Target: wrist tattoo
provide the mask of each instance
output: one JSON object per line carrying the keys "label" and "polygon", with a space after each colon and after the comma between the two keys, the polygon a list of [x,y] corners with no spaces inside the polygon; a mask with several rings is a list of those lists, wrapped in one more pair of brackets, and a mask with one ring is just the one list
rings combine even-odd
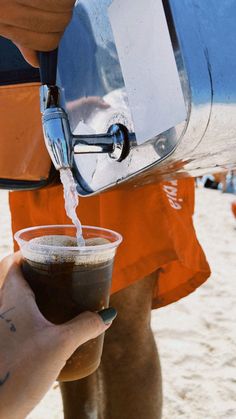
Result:
{"label": "wrist tattoo", "polygon": [[0,387],[4,385],[9,378],[10,376],[10,372],[8,371],[5,376],[6,377],[0,378]]}
{"label": "wrist tattoo", "polygon": [[10,331],[12,332],[16,332],[16,328],[14,324],[11,319],[6,317],[6,314],[15,309],[15,307],[13,307],[9,309],[2,313],[0,313],[0,320],[2,320],[6,323],[8,324],[9,328]]}

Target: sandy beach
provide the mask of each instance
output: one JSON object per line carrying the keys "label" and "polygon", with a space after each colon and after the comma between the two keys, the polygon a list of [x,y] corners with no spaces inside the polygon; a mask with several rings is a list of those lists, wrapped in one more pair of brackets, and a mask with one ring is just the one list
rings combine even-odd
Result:
{"label": "sandy beach", "polygon": [[[164,404],[163,419],[236,419],[236,288],[235,284],[236,276],[236,223],[230,210],[230,205],[235,196],[205,189],[196,189],[196,201],[195,224],[199,240],[205,251],[212,270],[212,275],[206,284],[190,296],[173,305],[153,312],[152,323],[161,356],[164,386]],[[58,386],[56,382],[46,396],[28,417],[28,419],[63,419],[62,406]],[[0,253],[1,258],[12,250],[12,242],[10,228],[10,219],[6,191],[0,191],[0,222],[1,226]]]}

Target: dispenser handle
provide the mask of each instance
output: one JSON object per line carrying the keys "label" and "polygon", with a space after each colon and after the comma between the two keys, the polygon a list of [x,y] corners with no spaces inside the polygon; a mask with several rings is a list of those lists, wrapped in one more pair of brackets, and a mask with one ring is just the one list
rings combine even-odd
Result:
{"label": "dispenser handle", "polygon": [[40,75],[41,83],[42,85],[55,86],[56,84],[57,67],[58,49],[55,49],[55,50],[47,52],[40,52],[38,53],[40,66]]}

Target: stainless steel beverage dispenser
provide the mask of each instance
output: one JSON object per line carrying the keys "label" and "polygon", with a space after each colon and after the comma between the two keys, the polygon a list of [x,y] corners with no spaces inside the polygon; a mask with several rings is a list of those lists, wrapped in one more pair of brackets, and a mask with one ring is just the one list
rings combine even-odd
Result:
{"label": "stainless steel beverage dispenser", "polygon": [[81,0],[76,2],[72,20],[64,35],[59,48],[57,84],[60,88],[60,100],[54,87],[42,86],[42,99],[43,121],[46,144],[56,168],[71,166],[81,195],[88,195],[107,189],[125,181],[138,185],[181,176],[192,176],[236,166],[236,2],[231,0],[135,0]]}

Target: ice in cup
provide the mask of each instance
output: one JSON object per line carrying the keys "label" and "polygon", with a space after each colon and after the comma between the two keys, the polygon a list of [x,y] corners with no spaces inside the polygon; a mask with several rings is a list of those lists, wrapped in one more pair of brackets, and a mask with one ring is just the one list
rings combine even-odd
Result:
{"label": "ice in cup", "polygon": [[[80,313],[86,311],[98,311],[108,307],[113,266],[116,250],[122,239],[121,235],[113,231],[96,227],[83,226],[82,230],[85,241],[85,246],[77,247],[76,230],[74,226],[60,225],[56,226],[44,226],[28,228],[15,233],[15,238],[19,245],[23,256],[22,270],[25,277],[35,294],[37,304],[44,317],[54,324],[60,324],[72,319]],[[102,351],[104,334],[80,346],[69,359],[58,377],[58,381],[70,381],[80,379],[93,373],[99,367]]]}

